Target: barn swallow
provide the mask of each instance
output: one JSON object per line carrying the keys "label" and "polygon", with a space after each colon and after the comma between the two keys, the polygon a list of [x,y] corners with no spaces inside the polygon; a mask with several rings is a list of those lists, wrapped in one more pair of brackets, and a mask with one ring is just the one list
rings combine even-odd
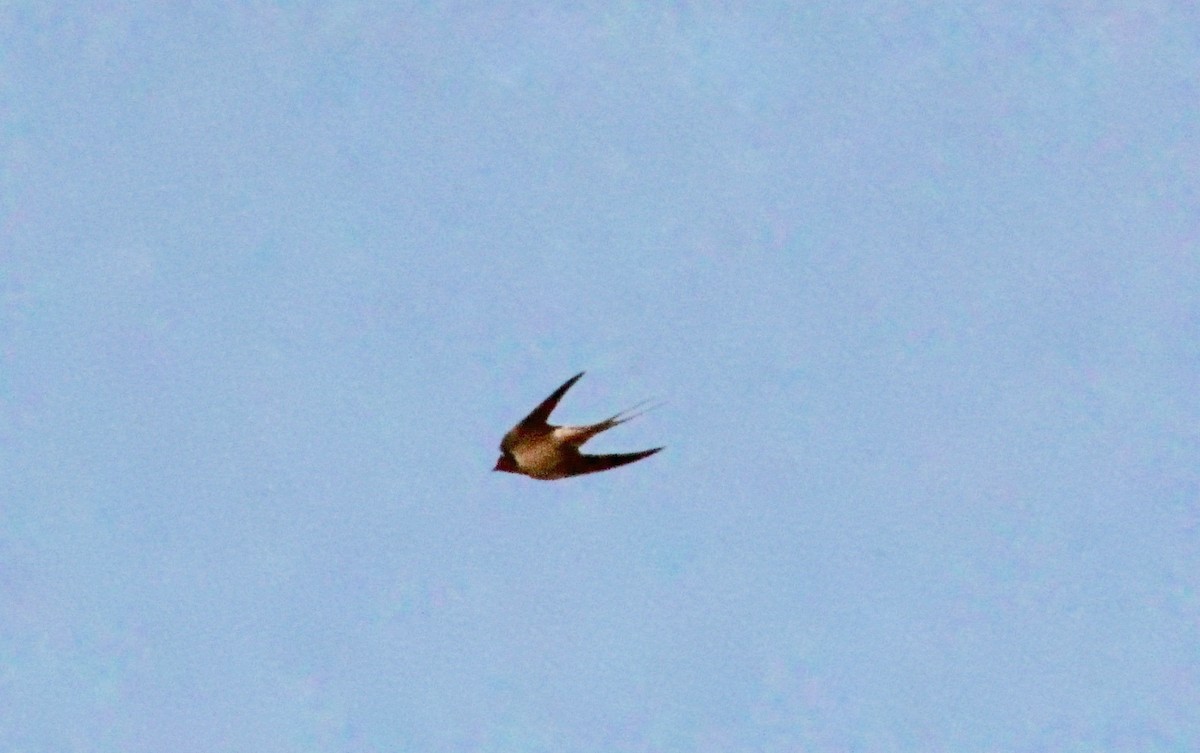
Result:
{"label": "barn swallow", "polygon": [[597,455],[581,454],[579,447],[596,435],[647,412],[631,413],[645,403],[643,402],[598,423],[582,426],[556,426],[548,424],[548,418],[566,392],[584,375],[580,372],[564,383],[505,435],[500,445],[501,454],[493,470],[521,474],[537,479],[550,480],[607,470],[643,459],[661,451],[662,447],[632,453]]}

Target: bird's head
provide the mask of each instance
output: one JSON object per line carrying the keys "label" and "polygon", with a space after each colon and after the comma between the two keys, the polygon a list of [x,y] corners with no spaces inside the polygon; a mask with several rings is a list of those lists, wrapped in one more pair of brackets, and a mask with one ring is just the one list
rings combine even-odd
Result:
{"label": "bird's head", "polygon": [[514,473],[519,473],[518,466],[512,457],[507,454],[502,454],[498,459],[494,468],[493,471],[500,471]]}

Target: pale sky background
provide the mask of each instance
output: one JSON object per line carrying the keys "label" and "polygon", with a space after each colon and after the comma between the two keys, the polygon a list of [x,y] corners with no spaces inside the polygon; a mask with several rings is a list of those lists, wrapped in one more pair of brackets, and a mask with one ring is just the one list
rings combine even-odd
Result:
{"label": "pale sky background", "polygon": [[[0,752],[565,751],[1179,751],[1200,749],[1200,17],[1196,3],[1145,0],[1039,3],[876,1],[846,3],[2,3],[0,29]],[[597,452],[668,446],[659,456],[612,472],[552,484],[490,471],[501,434],[567,377],[588,370],[554,415],[565,422],[597,420],[648,397],[668,405],[594,441]]]}

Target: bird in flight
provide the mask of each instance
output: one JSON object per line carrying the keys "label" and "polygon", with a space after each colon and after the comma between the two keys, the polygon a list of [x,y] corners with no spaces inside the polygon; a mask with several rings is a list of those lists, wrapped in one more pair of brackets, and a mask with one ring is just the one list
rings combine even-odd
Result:
{"label": "bird in flight", "polygon": [[660,451],[663,447],[629,453],[597,455],[582,454],[579,448],[595,435],[635,418],[654,407],[632,414],[643,402],[598,423],[582,426],[556,426],[548,424],[548,418],[566,392],[582,377],[583,371],[565,382],[505,435],[500,445],[501,454],[493,470],[526,475],[536,479],[549,480],[608,470],[646,458]]}

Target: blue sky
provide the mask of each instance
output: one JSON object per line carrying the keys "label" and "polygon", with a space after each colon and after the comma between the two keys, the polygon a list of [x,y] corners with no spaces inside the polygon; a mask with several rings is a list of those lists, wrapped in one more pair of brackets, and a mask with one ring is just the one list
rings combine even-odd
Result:
{"label": "blue sky", "polygon": [[[1200,748],[1200,21],[1192,3],[1112,0],[1074,4],[878,2],[861,3],[500,5],[423,3],[7,4],[0,10],[0,720],[0,751],[1170,751]],[[597,452],[669,448],[632,467],[552,484],[490,471],[501,434],[572,373],[587,369],[554,416],[569,423],[596,420],[647,397],[668,405],[593,441]]]}

